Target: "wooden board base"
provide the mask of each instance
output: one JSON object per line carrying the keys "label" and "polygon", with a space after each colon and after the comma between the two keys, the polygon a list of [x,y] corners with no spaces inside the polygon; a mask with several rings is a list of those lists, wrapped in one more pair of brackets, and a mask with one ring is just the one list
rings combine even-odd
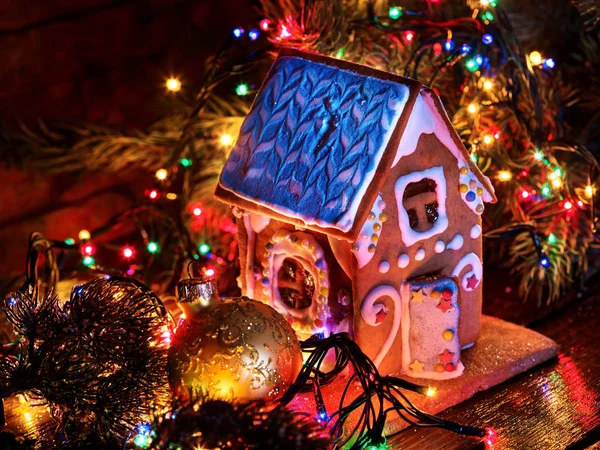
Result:
{"label": "wooden board base", "polygon": [[[463,375],[454,379],[442,381],[423,380],[400,376],[416,384],[431,386],[437,390],[435,397],[428,397],[411,392],[406,392],[406,396],[416,407],[430,414],[436,414],[445,409],[462,402],[479,392],[493,387],[558,355],[558,346],[554,341],[532,330],[484,314],[482,318],[481,336],[473,347],[462,352],[461,357],[465,367]],[[337,410],[341,394],[346,385],[346,379],[341,378],[323,389],[325,405],[329,412]],[[390,413],[384,429],[384,435],[388,436],[410,426],[396,414]],[[311,393],[297,397],[291,405],[291,409],[315,413],[315,405]],[[348,399],[353,398],[360,393],[360,386],[352,385]],[[353,426],[353,416],[347,422],[348,428]]]}

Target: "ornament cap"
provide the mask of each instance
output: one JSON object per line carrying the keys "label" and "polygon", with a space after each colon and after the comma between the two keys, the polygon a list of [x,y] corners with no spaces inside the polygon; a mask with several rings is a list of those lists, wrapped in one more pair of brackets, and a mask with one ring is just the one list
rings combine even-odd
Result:
{"label": "ornament cap", "polygon": [[212,307],[220,302],[220,300],[214,279],[207,277],[201,277],[199,278],[194,278],[184,279],[178,282],[177,289],[177,297],[182,306],[186,305],[202,308]]}

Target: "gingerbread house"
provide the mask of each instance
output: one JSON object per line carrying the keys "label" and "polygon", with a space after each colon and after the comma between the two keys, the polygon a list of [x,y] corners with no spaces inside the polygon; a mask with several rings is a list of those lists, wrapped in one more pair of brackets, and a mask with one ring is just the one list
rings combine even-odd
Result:
{"label": "gingerbread house", "polygon": [[419,82],[359,65],[294,50],[283,50],[275,61],[255,99],[221,175],[215,196],[233,207],[238,220],[241,266],[240,286],[243,294],[270,304],[287,317],[302,338],[314,333],[349,332],[383,374],[404,372],[408,376],[439,379],[461,375],[460,350],[473,344],[479,335],[482,297],[481,218],[485,202],[495,202],[493,187],[471,159],[450,122],[437,95]]}

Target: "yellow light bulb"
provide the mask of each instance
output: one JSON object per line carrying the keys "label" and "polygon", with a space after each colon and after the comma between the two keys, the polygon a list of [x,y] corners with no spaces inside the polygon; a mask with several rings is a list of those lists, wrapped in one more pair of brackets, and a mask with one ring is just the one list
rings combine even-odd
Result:
{"label": "yellow light bulb", "polygon": [[467,110],[470,114],[475,114],[478,110],[479,109],[477,105],[474,103],[472,103],[468,105]]}
{"label": "yellow light bulb", "polygon": [[553,179],[551,183],[554,188],[560,188],[562,185],[562,180],[560,178],[556,177],[557,178]]}
{"label": "yellow light bulb", "polygon": [[172,92],[177,92],[181,90],[181,83],[179,79],[172,77],[168,79],[167,79],[165,84],[167,89]]}
{"label": "yellow light bulb", "polygon": [[592,198],[594,193],[594,189],[593,186],[589,185],[588,184],[585,188],[585,196],[588,198]]}
{"label": "yellow light bulb", "polygon": [[503,170],[498,172],[498,176],[497,177],[500,181],[505,182],[510,181],[512,178],[512,174],[511,172],[506,170]]}
{"label": "yellow light bulb", "polygon": [[532,65],[536,66],[541,64],[542,62],[542,57],[541,53],[537,51],[534,51],[530,53],[529,58],[530,60]]}
{"label": "yellow light bulb", "polygon": [[157,179],[162,181],[166,179],[168,175],[168,171],[165,169],[158,169],[155,175]]}
{"label": "yellow light bulb", "polygon": [[166,196],[166,198],[170,200],[174,200],[177,199],[177,194],[173,193],[167,193]]}
{"label": "yellow light bulb", "polygon": [[485,6],[489,5],[489,0],[480,0],[480,4],[483,6]]}
{"label": "yellow light bulb", "polygon": [[220,139],[220,143],[224,146],[231,146],[233,143],[233,137],[230,135],[226,133],[222,135]]}
{"label": "yellow light bulb", "polygon": [[427,390],[426,394],[428,397],[432,397],[436,395],[437,393],[437,389],[433,388],[434,387],[429,387]]}
{"label": "yellow light bulb", "polygon": [[483,142],[487,145],[489,145],[493,143],[495,139],[494,140],[494,136],[490,134],[485,134],[483,138]]}
{"label": "yellow light bulb", "polygon": [[78,236],[79,238],[79,240],[84,241],[89,240],[91,237],[90,232],[87,230],[84,229],[80,231]]}
{"label": "yellow light bulb", "polygon": [[483,83],[483,89],[487,91],[490,91],[493,87],[494,86],[493,82],[489,80],[485,80]]}

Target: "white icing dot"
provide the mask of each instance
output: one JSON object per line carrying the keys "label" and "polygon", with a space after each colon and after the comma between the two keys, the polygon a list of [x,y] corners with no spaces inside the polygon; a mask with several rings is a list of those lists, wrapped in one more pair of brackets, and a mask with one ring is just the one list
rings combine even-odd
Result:
{"label": "white icing dot", "polygon": [[363,233],[363,234],[360,235],[360,240],[365,241],[369,240],[368,239],[368,235]]}
{"label": "white icing dot", "polygon": [[445,248],[445,244],[443,241],[439,240],[435,243],[435,247],[434,248],[436,253],[438,253],[438,254],[443,252]]}
{"label": "white icing dot", "polygon": [[406,254],[401,254],[398,259],[398,266],[399,268],[403,268],[407,267],[410,261],[410,259],[408,255]]}
{"label": "white icing dot", "polygon": [[473,226],[470,232],[470,237],[474,239],[479,237],[481,235],[482,229],[480,225],[478,224],[477,224]]}
{"label": "white icing dot", "polygon": [[377,205],[380,208],[378,209],[384,210],[386,207],[386,203],[382,200],[380,200]]}
{"label": "white icing dot", "polygon": [[464,241],[462,235],[458,234],[457,233],[449,243],[448,242],[447,248],[451,250],[457,250],[463,247]]}
{"label": "white icing dot", "polygon": [[384,260],[379,263],[379,267],[378,268],[380,273],[386,273],[389,271],[390,267],[390,265],[388,261]]}
{"label": "white icing dot", "polygon": [[418,250],[415,255],[415,260],[420,261],[424,259],[425,255],[425,250],[422,248]]}

